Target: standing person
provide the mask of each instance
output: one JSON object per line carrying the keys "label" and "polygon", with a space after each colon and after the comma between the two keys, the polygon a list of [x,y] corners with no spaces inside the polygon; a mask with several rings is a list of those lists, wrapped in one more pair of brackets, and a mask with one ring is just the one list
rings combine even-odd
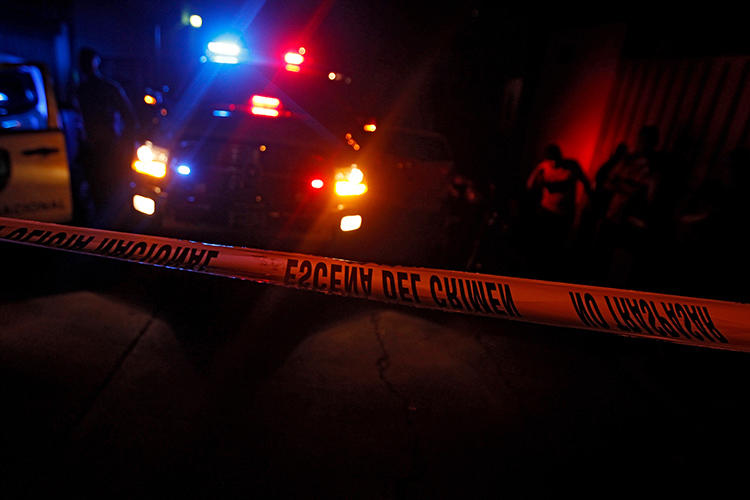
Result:
{"label": "standing person", "polygon": [[115,222],[118,213],[124,205],[129,165],[134,146],[137,123],[133,108],[122,87],[116,82],[105,78],[100,71],[101,58],[93,49],[83,48],[79,55],[79,63],[81,74],[81,80],[76,91],[77,102],[82,114],[85,137],[82,154],[85,172],[90,188],[90,193],[95,212],[93,221],[95,225],[106,226]]}
{"label": "standing person", "polygon": [[609,267],[609,253],[607,248],[600,239],[600,230],[613,195],[612,187],[607,183],[610,176],[628,156],[628,146],[622,141],[607,160],[597,169],[589,202],[582,214],[581,223],[579,229],[579,236],[585,256],[582,257],[587,260],[587,279],[599,282],[606,277]]}
{"label": "standing person", "polygon": [[599,228],[599,236],[609,257],[609,283],[614,286],[632,286],[641,283],[645,273],[637,268],[645,258],[649,238],[655,222],[654,204],[660,181],[664,173],[665,156],[657,149],[659,138],[658,129],[652,126],[645,126],[640,131],[635,151],[626,155],[609,173],[603,183],[603,190],[609,194],[609,201]]}
{"label": "standing person", "polygon": [[[576,202],[577,189],[579,181],[584,187],[588,195],[591,191],[590,184],[579,163],[572,159],[564,158],[560,146],[551,143],[545,149],[543,159],[532,172],[527,181],[526,188],[530,191],[541,191],[536,212],[536,223],[533,229],[535,236],[532,242],[532,251],[541,252],[537,260],[548,275],[551,271],[557,274],[569,263],[570,240],[577,209]],[[555,262],[555,255],[559,260]]]}
{"label": "standing person", "polygon": [[600,222],[604,218],[613,194],[612,190],[608,188],[607,182],[613,170],[619,167],[622,162],[628,157],[628,145],[621,141],[609,158],[597,171],[595,178],[594,189],[590,206],[593,218],[596,223]]}

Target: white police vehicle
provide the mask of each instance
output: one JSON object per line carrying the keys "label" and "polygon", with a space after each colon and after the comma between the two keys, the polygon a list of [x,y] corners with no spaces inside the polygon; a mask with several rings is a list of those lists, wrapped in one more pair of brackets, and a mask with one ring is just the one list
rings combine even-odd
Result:
{"label": "white police vehicle", "polygon": [[62,117],[55,98],[51,81],[43,66],[26,62],[13,57],[0,55],[0,216],[55,222],[70,222],[73,217],[73,196],[65,133],[62,126]]}

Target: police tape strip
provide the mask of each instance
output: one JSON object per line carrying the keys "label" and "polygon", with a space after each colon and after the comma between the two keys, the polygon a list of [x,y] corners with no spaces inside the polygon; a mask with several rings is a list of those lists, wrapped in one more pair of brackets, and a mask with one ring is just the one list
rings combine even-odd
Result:
{"label": "police tape strip", "polygon": [[301,254],[216,245],[176,239],[5,218],[0,218],[0,240],[134,262],[347,296],[371,299],[405,305],[502,318],[555,326],[601,331],[634,337],[650,337],[683,344],[740,351],[750,351],[750,304],[498,276],[424,268],[389,266]]}

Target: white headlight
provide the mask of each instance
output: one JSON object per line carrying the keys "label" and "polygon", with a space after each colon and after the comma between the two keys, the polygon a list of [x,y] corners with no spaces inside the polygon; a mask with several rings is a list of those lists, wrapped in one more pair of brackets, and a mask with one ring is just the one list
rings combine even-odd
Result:
{"label": "white headlight", "polygon": [[151,143],[147,143],[141,146],[137,150],[137,158],[143,162],[148,162],[152,161],[154,156]]}
{"label": "white headlight", "polygon": [[349,182],[355,184],[359,184],[364,180],[364,175],[362,171],[355,166],[353,166],[349,174],[348,179]]}
{"label": "white headlight", "polygon": [[362,224],[362,217],[359,215],[351,215],[342,217],[340,223],[340,227],[341,231],[345,232],[352,231],[356,230],[360,228]]}
{"label": "white headlight", "polygon": [[138,195],[133,195],[132,201],[134,209],[138,211],[147,215],[153,215],[155,211],[155,201],[150,198]]}

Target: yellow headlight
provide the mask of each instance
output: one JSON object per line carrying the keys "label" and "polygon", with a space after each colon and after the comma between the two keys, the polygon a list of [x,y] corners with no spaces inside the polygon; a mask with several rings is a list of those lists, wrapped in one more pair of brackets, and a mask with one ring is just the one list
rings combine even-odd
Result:
{"label": "yellow headlight", "polygon": [[133,170],[140,173],[152,176],[158,178],[162,178],[166,176],[166,165],[165,163],[153,161],[147,162],[136,160],[132,166]]}
{"label": "yellow headlight", "polygon": [[348,181],[338,181],[335,185],[335,189],[336,193],[340,196],[356,196],[364,194],[367,190],[367,186],[364,184],[355,184]]}
{"label": "yellow headlight", "polygon": [[147,141],[137,149],[136,154],[137,158],[132,165],[133,170],[137,172],[159,178],[166,177],[168,154],[166,149],[154,146],[150,141]]}
{"label": "yellow headlight", "polygon": [[340,196],[358,196],[367,192],[367,186],[364,182],[364,173],[360,170],[356,164],[352,164],[350,168],[346,169],[342,169],[336,172],[335,177],[336,181],[335,186],[335,192]]}

